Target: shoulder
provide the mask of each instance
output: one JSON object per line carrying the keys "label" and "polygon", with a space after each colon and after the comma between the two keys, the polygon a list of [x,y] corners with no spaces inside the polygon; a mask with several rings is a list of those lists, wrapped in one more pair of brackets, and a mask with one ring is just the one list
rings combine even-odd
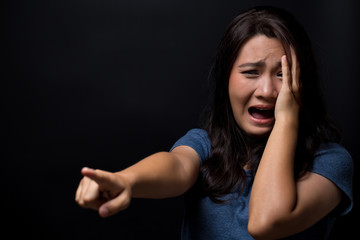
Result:
{"label": "shoulder", "polygon": [[351,156],[347,150],[342,146],[336,143],[325,143],[320,145],[319,149],[315,152],[313,169],[314,171],[319,170],[341,173],[353,174],[353,161]]}
{"label": "shoulder", "polygon": [[327,143],[323,143],[321,144],[316,152],[317,156],[318,155],[329,153],[344,155],[348,155],[346,156],[350,157],[350,155],[348,151],[341,145],[337,143],[333,142],[329,142]]}
{"label": "shoulder", "polygon": [[311,172],[321,175],[326,178],[333,182],[344,194],[344,198],[342,202],[342,210],[340,210],[340,214],[343,215],[350,211],[352,207],[353,201],[352,189],[352,185],[354,170],[353,161],[351,156],[345,148],[339,144],[335,143],[325,143],[320,145],[319,149],[315,153],[313,165]]}
{"label": "shoulder", "polygon": [[203,138],[207,139],[208,138],[208,134],[207,131],[206,131],[203,129],[197,128],[196,128],[189,130],[186,134],[186,136],[190,136]]}
{"label": "shoulder", "polygon": [[196,151],[199,156],[202,163],[210,156],[211,149],[211,145],[210,140],[208,134],[205,130],[196,128],[188,131],[185,135],[175,142],[175,143],[170,150],[171,152],[175,147],[184,145],[192,148]]}

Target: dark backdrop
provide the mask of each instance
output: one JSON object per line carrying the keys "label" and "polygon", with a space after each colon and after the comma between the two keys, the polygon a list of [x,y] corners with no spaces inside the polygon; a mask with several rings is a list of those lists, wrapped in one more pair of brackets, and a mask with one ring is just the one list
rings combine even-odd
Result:
{"label": "dark backdrop", "polygon": [[[123,239],[178,239],[182,215],[182,197],[164,200],[148,200],[134,199],[129,209],[109,219],[100,219],[96,212],[79,208],[74,201],[74,194],[81,176],[79,171],[83,165],[113,171],[122,169],[157,151],[168,150],[176,140],[191,128],[198,126],[200,114],[208,101],[208,75],[220,37],[230,20],[240,12],[255,5],[273,5],[282,7],[292,12],[306,27],[313,41],[323,78],[322,84],[331,115],[342,129],[344,138],[343,144],[350,152],[357,164],[360,154],[357,137],[359,133],[358,87],[359,45],[359,0],[329,1],[198,1],[162,0],[142,1],[124,0],[118,1],[72,0],[52,1],[3,1],[6,19],[4,54],[5,62],[1,86],[3,130],[1,135],[5,138],[5,145],[2,149],[1,192],[3,229],[15,237],[23,234],[40,239],[105,239],[109,237]],[[359,215],[359,208],[356,204],[353,212],[338,221],[332,238],[348,239],[358,234],[352,223]],[[359,187],[358,175],[355,179],[355,189]],[[356,202],[360,195],[356,192]]]}

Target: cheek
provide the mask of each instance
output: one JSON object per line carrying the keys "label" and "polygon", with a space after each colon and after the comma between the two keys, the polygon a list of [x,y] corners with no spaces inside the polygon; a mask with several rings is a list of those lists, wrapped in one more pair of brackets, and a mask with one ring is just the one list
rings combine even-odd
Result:
{"label": "cheek", "polygon": [[235,116],[239,114],[244,111],[246,105],[249,101],[250,100],[252,95],[251,91],[251,87],[246,84],[245,84],[240,81],[231,81],[230,79],[229,86],[229,95],[231,106]]}
{"label": "cheek", "polygon": [[245,78],[238,74],[232,74],[229,80],[229,96],[231,96],[239,100],[241,99],[244,100],[250,98],[256,87],[254,84],[255,84],[255,82]]}

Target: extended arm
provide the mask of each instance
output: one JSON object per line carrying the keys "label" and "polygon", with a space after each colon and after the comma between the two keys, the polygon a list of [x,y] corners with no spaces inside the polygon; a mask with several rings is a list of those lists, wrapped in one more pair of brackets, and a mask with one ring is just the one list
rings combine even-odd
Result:
{"label": "extended arm", "polygon": [[145,198],[166,198],[180,195],[187,191],[195,182],[197,178],[200,166],[200,160],[196,152],[192,148],[185,146],[179,146],[171,152],[161,152],[153,155],[128,168],[123,171],[118,173],[126,177],[130,181],[132,188],[132,197]]}
{"label": "extended arm", "polygon": [[199,172],[200,162],[198,155],[192,148],[184,146],[179,146],[171,152],[163,152],[157,153],[146,158],[134,165],[122,171],[114,173],[86,168],[82,169],[83,178],[76,193],[76,201],[80,206],[97,210],[102,217],[106,217],[114,214],[126,208],[129,204],[132,197],[147,198],[161,198],[172,197],[180,195],[189,189],[195,182]]}

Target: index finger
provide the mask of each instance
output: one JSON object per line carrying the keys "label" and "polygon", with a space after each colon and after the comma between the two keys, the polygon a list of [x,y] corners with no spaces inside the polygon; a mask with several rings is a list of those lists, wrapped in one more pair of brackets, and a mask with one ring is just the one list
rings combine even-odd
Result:
{"label": "index finger", "polygon": [[292,76],[292,87],[293,91],[298,92],[299,88],[299,82],[300,70],[298,61],[297,57],[293,48],[291,48],[292,66],[291,72]]}
{"label": "index finger", "polygon": [[87,167],[83,167],[81,171],[82,175],[87,177],[94,181],[100,185],[109,185],[110,182],[111,184],[111,174],[108,172],[102,170],[96,169],[97,170],[93,169]]}
{"label": "index finger", "polygon": [[284,54],[281,58],[282,73],[283,77],[282,80],[283,78],[283,84],[287,84],[286,86],[290,87],[289,83],[290,81],[291,76],[289,68],[288,59],[287,61],[287,56],[285,55]]}

